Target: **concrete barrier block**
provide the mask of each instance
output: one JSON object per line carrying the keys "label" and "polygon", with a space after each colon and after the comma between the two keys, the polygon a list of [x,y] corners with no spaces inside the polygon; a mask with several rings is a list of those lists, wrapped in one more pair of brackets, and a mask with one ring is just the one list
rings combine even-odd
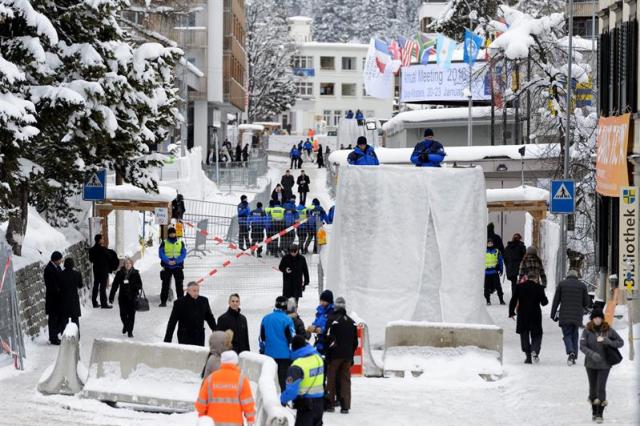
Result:
{"label": "concrete barrier block", "polygon": [[261,426],[293,426],[296,421],[290,411],[281,406],[279,396],[280,392],[277,374],[277,366],[275,362],[272,358],[266,356],[245,351],[240,354],[239,359],[239,364],[242,371],[253,384],[254,398],[256,405],[256,425]]}
{"label": "concrete barrier block", "polygon": [[64,331],[55,364],[48,368],[42,375],[37,387],[38,391],[44,394],[54,394],[73,395],[79,393],[83,388],[86,377],[86,368],[79,364],[79,330],[75,323],[68,323]]}
{"label": "concrete barrier block", "polygon": [[93,344],[87,382],[80,396],[113,403],[123,403],[139,405],[163,411],[178,412],[193,411],[202,380],[201,376],[209,351],[203,347],[166,343],[153,344],[110,339],[96,339]]}
{"label": "concrete barrier block", "polygon": [[450,347],[473,346],[498,352],[501,360],[503,352],[503,330],[499,327],[494,325],[447,323],[416,322],[404,321],[394,321],[387,324],[385,336],[385,348],[404,346],[413,346]]}

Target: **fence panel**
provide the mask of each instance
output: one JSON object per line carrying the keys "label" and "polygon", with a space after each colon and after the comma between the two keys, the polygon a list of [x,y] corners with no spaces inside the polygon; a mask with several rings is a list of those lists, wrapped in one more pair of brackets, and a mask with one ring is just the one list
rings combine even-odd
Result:
{"label": "fence panel", "polygon": [[15,276],[12,263],[11,250],[5,242],[1,240],[0,245],[0,366],[12,364],[18,369],[23,370],[23,360],[25,356],[24,344],[19,311]]}

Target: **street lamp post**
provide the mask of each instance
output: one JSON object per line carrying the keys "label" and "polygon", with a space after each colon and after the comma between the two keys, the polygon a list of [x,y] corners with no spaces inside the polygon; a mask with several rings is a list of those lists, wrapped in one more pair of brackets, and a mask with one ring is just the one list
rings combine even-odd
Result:
{"label": "street lamp post", "polygon": [[[473,108],[472,85],[472,62],[471,58],[472,52],[472,40],[469,40],[467,48],[468,48],[469,70],[469,84],[468,91],[469,89],[468,110],[468,147],[472,146],[473,132],[473,127],[472,118]],[[470,7],[467,5],[469,8],[469,31],[472,31],[473,23],[473,14]]]}

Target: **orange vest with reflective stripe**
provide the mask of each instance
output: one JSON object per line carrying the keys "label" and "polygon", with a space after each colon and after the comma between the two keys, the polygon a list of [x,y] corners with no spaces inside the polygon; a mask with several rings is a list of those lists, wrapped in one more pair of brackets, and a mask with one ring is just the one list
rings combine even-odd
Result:
{"label": "orange vest with reflective stripe", "polygon": [[243,413],[249,423],[255,422],[255,404],[253,399],[249,380],[242,374],[237,366],[232,364],[221,364],[220,369],[214,372],[203,381],[195,407],[200,416],[208,416],[212,418],[216,426],[230,426],[243,425]]}

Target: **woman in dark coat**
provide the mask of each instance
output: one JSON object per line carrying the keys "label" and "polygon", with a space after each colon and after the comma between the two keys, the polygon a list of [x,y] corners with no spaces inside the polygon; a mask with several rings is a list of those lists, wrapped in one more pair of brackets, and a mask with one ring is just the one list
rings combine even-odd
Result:
{"label": "woman in dark coat", "polygon": [[[249,155],[248,150],[249,146],[247,143],[242,150],[242,159],[243,163],[247,163],[249,158]],[[246,164],[245,165],[246,167]]]}
{"label": "woman in dark coat", "polygon": [[522,351],[527,355],[524,363],[529,364],[539,362],[539,355],[541,348],[542,336],[543,332],[542,327],[542,315],[540,307],[549,304],[543,287],[535,282],[530,280],[516,286],[509,305],[509,317],[513,319],[517,315],[517,323],[516,332],[520,335]]}
{"label": "woman in dark coat", "polygon": [[134,268],[132,259],[126,257],[124,264],[116,274],[112,286],[109,298],[111,305],[119,288],[118,302],[119,302],[120,317],[123,324],[122,333],[127,333],[128,337],[132,338],[135,319],[137,297],[142,290],[142,283],[139,271]]}
{"label": "woman in dark coat", "polygon": [[589,383],[589,400],[592,406],[592,420],[596,421],[600,424],[603,420],[603,413],[604,409],[607,404],[606,395],[606,385],[609,373],[612,366],[607,359],[606,352],[608,348],[621,348],[625,343],[618,334],[604,319],[604,315],[601,309],[595,308],[591,315],[591,320],[584,329],[580,340],[580,349],[585,355],[585,365]]}
{"label": "woman in dark coat", "polygon": [[504,260],[506,268],[507,277],[511,283],[512,295],[518,281],[519,267],[526,253],[526,247],[522,240],[520,233],[513,234],[512,240],[508,242],[507,246],[504,251]]}
{"label": "woman in dark coat", "polygon": [[242,144],[240,143],[238,143],[235,150],[235,162],[236,162],[240,163],[242,160]]}
{"label": "woman in dark coat", "polygon": [[297,305],[298,299],[302,296],[304,289],[309,283],[309,274],[306,260],[303,256],[299,254],[299,249],[297,244],[292,244],[287,255],[283,256],[278,269],[283,273],[283,296],[287,298],[294,298]]}
{"label": "woman in dark coat", "polygon": [[277,201],[280,205],[284,204],[284,195],[283,188],[281,184],[277,184],[271,194],[271,198],[273,201]]}
{"label": "woman in dark coat", "polygon": [[318,168],[320,168],[324,167],[324,166],[323,147],[322,147],[321,143],[318,147],[317,156],[317,160]]}
{"label": "woman in dark coat", "polygon": [[65,259],[64,264],[64,270],[61,274],[61,292],[60,296],[61,304],[61,330],[63,331],[69,320],[76,324],[79,330],[79,317],[81,316],[80,301],[78,292],[83,286],[82,276],[80,272],[74,269],[75,263],[71,257]]}

